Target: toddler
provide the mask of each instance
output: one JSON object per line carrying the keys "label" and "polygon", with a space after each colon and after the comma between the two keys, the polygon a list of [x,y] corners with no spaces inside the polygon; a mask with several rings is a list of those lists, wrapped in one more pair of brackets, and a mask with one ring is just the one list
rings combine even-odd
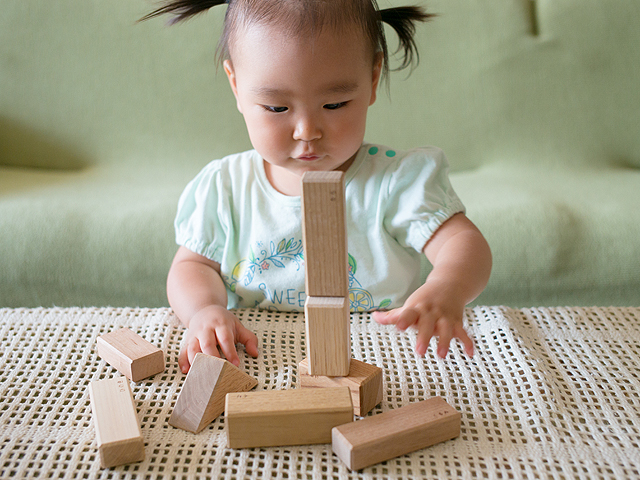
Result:
{"label": "toddler", "polygon": [[[244,344],[247,354],[258,356],[258,340],[229,309],[253,307],[283,311],[303,311],[305,297],[301,221],[301,177],[305,171],[345,171],[351,311],[373,311],[374,321],[417,330],[416,353],[424,356],[432,337],[438,337],[437,354],[444,359],[453,338],[460,339],[468,356],[473,354],[473,342],[463,327],[463,308],[485,288],[491,269],[491,252],[482,234],[464,215],[464,208],[448,181],[448,165],[442,152],[434,147],[402,151],[364,142],[367,109],[375,102],[379,81],[388,74],[388,55],[382,22],[389,24],[397,33],[404,56],[401,68],[410,66],[417,51],[413,37],[415,24],[432,16],[415,6],[379,10],[374,0],[229,0],[218,52],[254,149],[211,162],[191,181],[180,198],[175,224],[178,249],[168,276],[167,288],[170,305],[188,330],[178,365],[186,373],[197,352],[224,357],[238,365],[237,344]],[[224,2],[196,0],[172,0],[145,18],[170,13],[178,22]],[[420,255],[425,255],[434,267],[424,284],[420,282]]]}

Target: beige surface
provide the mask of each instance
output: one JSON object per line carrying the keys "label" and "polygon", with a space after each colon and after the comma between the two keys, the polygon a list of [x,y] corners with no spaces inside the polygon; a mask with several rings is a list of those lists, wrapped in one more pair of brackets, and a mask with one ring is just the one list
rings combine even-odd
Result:
{"label": "beige surface", "polygon": [[[366,314],[352,317],[352,346],[354,358],[384,368],[384,399],[371,413],[375,414],[438,395],[461,413],[461,435],[456,439],[351,474],[328,445],[240,450],[227,449],[222,416],[196,436],[166,424],[184,379],[176,364],[183,329],[168,310],[86,309],[0,310],[0,478],[34,478],[48,476],[59,478],[233,478],[284,477],[307,479],[338,478],[584,478],[640,478],[640,309],[512,309],[480,307],[467,311],[468,322],[477,344],[477,355],[468,360],[456,346],[446,361],[437,360],[430,349],[425,360],[413,354],[414,335],[375,325]],[[125,325],[166,352],[167,368],[162,374],[132,385],[147,454],[142,463],[100,470],[87,388],[88,382],[118,375],[116,371],[96,356],[96,337]],[[259,336],[261,355],[256,361],[241,353],[242,369],[259,380],[257,390],[290,388],[297,383],[297,365],[305,356],[303,315],[249,311],[238,312],[243,322]]]}

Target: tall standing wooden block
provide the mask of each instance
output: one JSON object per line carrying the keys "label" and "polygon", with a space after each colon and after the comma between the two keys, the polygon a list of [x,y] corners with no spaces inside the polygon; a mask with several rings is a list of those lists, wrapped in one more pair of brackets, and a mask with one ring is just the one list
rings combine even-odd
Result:
{"label": "tall standing wooden block", "polygon": [[306,294],[310,296],[335,297],[348,297],[348,262],[345,205],[345,192],[344,173],[337,171],[329,172],[306,172],[302,178],[302,201],[303,243],[305,263]]}
{"label": "tall standing wooden block", "polygon": [[304,359],[299,365],[298,375],[301,388],[325,388],[330,387],[345,386],[349,387],[351,393],[354,410],[354,414],[358,416],[364,416],[383,400],[383,386],[382,369],[374,365],[371,365],[351,358],[349,374],[346,376],[338,376],[334,377],[324,376],[315,376],[309,374],[309,363],[308,359]]}
{"label": "tall standing wooden block", "polygon": [[100,458],[102,467],[105,468],[142,461],[145,455],[144,448],[144,443],[130,387],[128,381],[124,376],[111,379],[91,382],[89,386],[90,400]]}
{"label": "tall standing wooden block", "polygon": [[353,421],[353,408],[348,387],[339,387],[316,390],[307,389],[289,390],[276,390],[241,393],[231,393],[227,395],[225,410],[225,422],[228,435],[228,447],[233,448],[242,448],[331,443],[331,428]]}
{"label": "tall standing wooden block", "polygon": [[252,389],[258,384],[257,380],[242,371],[229,362],[220,358],[198,353],[190,369],[169,421],[169,425],[194,433],[198,433],[208,425],[224,411],[225,395],[230,392],[244,392]]}
{"label": "tall standing wooden block", "polygon": [[97,345],[98,355],[132,381],[136,382],[156,374],[163,372],[165,367],[163,351],[127,328],[123,328],[101,336],[97,338]]}
{"label": "tall standing wooden block", "polygon": [[305,303],[306,331],[306,343],[309,362],[308,366],[310,375],[345,376],[349,375],[351,356],[350,320],[350,302],[348,297],[319,297],[307,296]]}
{"label": "tall standing wooden block", "polygon": [[336,427],[332,431],[332,448],[335,454],[353,471],[457,437],[460,433],[461,415],[440,397],[435,397],[430,399],[412,404],[358,421]]}

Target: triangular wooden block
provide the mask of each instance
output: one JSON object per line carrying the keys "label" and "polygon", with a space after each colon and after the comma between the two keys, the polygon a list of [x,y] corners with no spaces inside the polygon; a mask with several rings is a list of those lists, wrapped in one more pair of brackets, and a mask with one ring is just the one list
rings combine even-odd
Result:
{"label": "triangular wooden block", "polygon": [[169,425],[194,433],[198,433],[208,425],[224,411],[225,397],[227,393],[248,391],[255,387],[258,383],[256,379],[243,372],[228,361],[198,352],[190,369],[169,421]]}

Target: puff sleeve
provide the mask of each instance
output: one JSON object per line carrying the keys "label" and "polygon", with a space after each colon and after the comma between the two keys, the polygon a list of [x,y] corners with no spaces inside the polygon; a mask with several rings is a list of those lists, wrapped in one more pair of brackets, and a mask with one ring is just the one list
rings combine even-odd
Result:
{"label": "puff sleeve", "polygon": [[386,192],[387,196],[384,224],[385,229],[405,248],[412,248],[420,253],[427,242],[440,226],[454,214],[465,211],[463,204],[453,189],[448,177],[449,166],[443,151],[432,146],[411,151],[397,161],[388,177]]}

